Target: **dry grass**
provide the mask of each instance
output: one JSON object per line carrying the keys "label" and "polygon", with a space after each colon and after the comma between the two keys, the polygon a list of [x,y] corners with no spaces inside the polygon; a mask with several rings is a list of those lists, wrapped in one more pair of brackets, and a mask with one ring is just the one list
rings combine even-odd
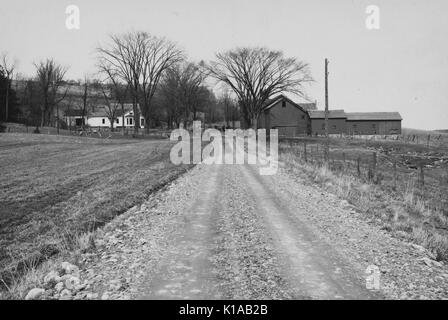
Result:
{"label": "dry grass", "polygon": [[163,140],[146,141],[138,140],[105,140],[71,137],[10,133],[0,134],[0,168],[2,175],[0,182],[0,265],[3,287],[14,282],[18,274],[32,272],[33,268],[55,254],[69,250],[86,248],[92,245],[91,232],[125,210],[143,201],[151,193],[184,172],[188,167],[172,165],[169,160],[170,142]]}
{"label": "dry grass", "polygon": [[[326,188],[354,205],[365,213],[367,217],[383,225],[384,229],[388,230],[398,236],[420,244],[430,249],[439,260],[448,260],[448,220],[446,202],[446,195],[448,191],[448,184],[442,183],[437,177],[432,178],[430,173],[425,181],[425,187],[417,184],[417,175],[406,168],[399,168],[400,174],[397,179],[393,178],[391,167],[378,153],[378,167],[381,173],[381,179],[368,180],[367,176],[368,168],[371,164],[367,161],[373,152],[370,146],[364,147],[359,144],[347,144],[336,141],[331,146],[331,161],[329,166],[323,166],[321,153],[312,157],[308,150],[308,163],[303,161],[303,144],[294,144],[284,143],[280,145],[280,159],[285,162],[287,168],[296,174],[301,175]],[[364,161],[361,170],[361,176],[357,176],[356,162],[349,162],[350,154],[353,160],[360,156]],[[346,160],[344,165],[341,152],[345,152]],[[308,140],[309,150],[316,149]],[[323,151],[322,145],[318,147]]]}

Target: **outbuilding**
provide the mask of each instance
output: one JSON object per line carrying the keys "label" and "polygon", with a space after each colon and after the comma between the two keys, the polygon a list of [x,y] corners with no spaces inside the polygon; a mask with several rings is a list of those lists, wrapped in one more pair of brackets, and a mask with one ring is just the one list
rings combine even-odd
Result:
{"label": "outbuilding", "polygon": [[[346,132],[346,121],[347,117],[344,110],[329,110],[329,116],[328,114],[329,122],[329,134],[338,134]],[[311,135],[325,135],[325,110],[309,110],[309,115],[311,123]]]}
{"label": "outbuilding", "polygon": [[346,113],[347,118],[346,121],[346,126],[347,134],[362,135],[392,135],[401,134],[401,123],[402,119],[401,115],[397,112],[364,112],[362,113]]}

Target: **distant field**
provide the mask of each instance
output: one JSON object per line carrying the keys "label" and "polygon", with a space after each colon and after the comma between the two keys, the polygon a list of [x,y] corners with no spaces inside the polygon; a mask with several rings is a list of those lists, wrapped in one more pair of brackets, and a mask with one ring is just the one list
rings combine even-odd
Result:
{"label": "distant field", "polygon": [[143,201],[151,192],[186,171],[187,167],[172,165],[169,160],[170,143],[166,140],[107,140],[78,137],[13,133],[0,133],[0,269],[4,278],[9,274],[5,270],[16,267],[19,262],[42,259],[55,253],[68,246],[75,236],[103,224],[132,206]]}

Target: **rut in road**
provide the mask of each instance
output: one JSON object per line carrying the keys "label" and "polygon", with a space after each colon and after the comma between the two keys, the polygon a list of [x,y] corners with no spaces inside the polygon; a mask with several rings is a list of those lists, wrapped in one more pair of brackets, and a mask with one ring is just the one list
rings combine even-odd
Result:
{"label": "rut in road", "polygon": [[377,294],[366,289],[365,282],[355,276],[356,272],[328,245],[311,232],[307,227],[289,208],[286,202],[292,199],[280,199],[269,187],[272,176],[260,176],[257,167],[247,165],[237,166],[247,183],[248,190],[256,200],[258,213],[263,216],[266,226],[273,238],[279,255],[286,280],[293,289],[296,297],[307,297],[313,299],[375,299],[380,298]]}
{"label": "rut in road", "polygon": [[215,166],[204,166],[206,173],[205,175],[208,179],[203,182],[201,190],[198,190],[198,197],[192,204],[184,215],[181,225],[178,229],[171,237],[172,243],[164,261],[158,273],[149,284],[149,292],[142,297],[145,299],[204,299],[219,299],[220,295],[214,282],[213,275],[208,272],[212,269],[210,259],[210,252],[213,248],[211,239],[213,235],[212,221],[215,210],[213,206],[217,190],[217,183],[220,170]]}

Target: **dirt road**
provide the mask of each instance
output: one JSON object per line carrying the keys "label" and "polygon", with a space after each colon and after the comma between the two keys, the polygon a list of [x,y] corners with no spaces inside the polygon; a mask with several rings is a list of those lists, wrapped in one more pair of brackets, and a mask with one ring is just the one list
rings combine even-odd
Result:
{"label": "dirt road", "polygon": [[[165,189],[152,194],[148,200],[115,219],[96,235],[94,252],[83,253],[80,277],[85,289],[73,293],[73,299],[335,299],[438,299],[448,297],[448,272],[445,264],[430,260],[430,253],[423,248],[394,237],[372,219],[345,201],[291,172],[281,163],[278,173],[270,176],[261,176],[256,165],[198,165],[172,183]],[[380,290],[366,289],[366,268],[376,265],[380,273]],[[57,294],[52,298],[62,298]]]}
{"label": "dirt road", "polygon": [[169,236],[169,245],[156,273],[146,279],[141,298],[156,299],[282,298],[303,299],[359,299],[380,298],[379,294],[366,289],[365,281],[362,277],[362,270],[356,270],[327,243],[313,233],[288,204],[292,201],[275,192],[272,188],[274,176],[260,176],[257,165],[201,165],[196,169],[201,172],[190,177],[201,180],[196,191],[197,198],[193,199],[185,212],[179,219],[179,228]]}

